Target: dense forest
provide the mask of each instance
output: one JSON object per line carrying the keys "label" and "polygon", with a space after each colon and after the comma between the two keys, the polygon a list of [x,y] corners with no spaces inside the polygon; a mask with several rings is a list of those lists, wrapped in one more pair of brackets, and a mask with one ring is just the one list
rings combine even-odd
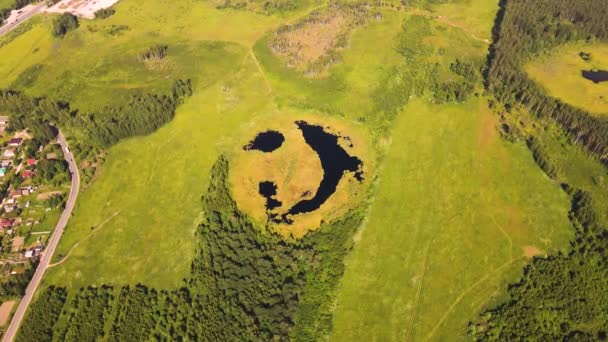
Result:
{"label": "dense forest", "polygon": [[[88,341],[104,335],[105,324],[111,324],[108,338],[112,341],[137,341],[149,339],[168,340],[242,341],[261,340],[317,340],[325,338],[331,327],[331,304],[336,286],[344,271],[343,259],[352,247],[352,236],[364,217],[360,210],[355,210],[336,222],[327,224],[299,240],[286,240],[270,230],[262,230],[252,224],[246,215],[239,211],[229,193],[227,177],[229,164],[225,157],[220,157],[213,168],[209,188],[202,202],[206,216],[197,233],[197,255],[193,261],[191,275],[182,289],[171,291],[150,289],[143,285],[122,287],[117,295],[110,286],[82,289],[62,308],[66,297],[65,289],[52,287],[47,289],[33,305],[20,332],[20,340],[50,340],[53,336],[72,341],[77,336],[87,336]],[[40,312],[51,312],[35,329],[25,329],[39,320]],[[57,324],[61,310],[69,321],[62,326]]]}
{"label": "dense forest", "polygon": [[71,109],[68,103],[52,101],[46,98],[33,98],[14,90],[0,90],[0,110],[12,113],[11,125],[14,130],[29,129],[41,145],[45,144],[56,136],[55,125],[70,132],[85,136],[85,139],[80,139],[79,144],[105,148],[124,138],[151,133],[172,119],[178,106],[184,98],[192,95],[192,84],[190,80],[178,80],[174,83],[171,93],[162,95],[152,94],[134,95],[127,103],[119,106],[107,106],[94,113],[81,113],[76,110]]}
{"label": "dense forest", "polygon": [[595,117],[588,113],[547,95],[543,89],[529,78],[523,68],[524,62],[535,55],[570,41],[581,40],[608,40],[608,26],[605,21],[608,16],[608,7],[604,1],[588,0],[540,0],[538,1],[505,1],[499,13],[494,31],[494,42],[490,49],[486,78],[488,90],[509,107],[520,104],[526,106],[529,110],[540,118],[549,118],[555,120],[570,136],[573,142],[583,144],[588,151],[598,156],[604,163],[608,163],[608,122],[606,118]]}

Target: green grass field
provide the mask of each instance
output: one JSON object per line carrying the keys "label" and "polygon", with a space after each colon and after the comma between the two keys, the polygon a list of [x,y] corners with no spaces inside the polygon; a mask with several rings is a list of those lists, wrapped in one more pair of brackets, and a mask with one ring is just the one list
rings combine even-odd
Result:
{"label": "green grass field", "polygon": [[391,147],[382,167],[376,198],[371,208],[370,218],[357,238],[358,242],[347,262],[347,268],[335,308],[333,340],[411,340],[464,338],[467,322],[506,287],[522,269],[527,257],[534,253],[544,254],[566,246],[572,231],[567,219],[568,197],[538,169],[524,144],[509,144],[500,140],[495,129],[495,120],[486,108],[484,100],[472,100],[462,105],[436,106],[417,101],[409,105],[394,127]]}
{"label": "green grass field", "polygon": [[[581,42],[560,47],[551,53],[537,58],[526,65],[526,70],[531,78],[544,87],[551,96],[558,98],[574,106],[598,115],[608,115],[608,82],[595,83],[582,77],[580,72],[591,69],[608,70],[608,45],[600,43],[591,43]],[[580,52],[591,53],[591,61],[585,61],[579,56]]]}
{"label": "green grass field", "polygon": [[[37,18],[33,28],[0,49],[0,87],[14,87],[29,94],[67,100],[80,111],[95,111],[107,104],[119,103],[137,92],[166,92],[175,78],[193,78],[196,93],[178,108],[175,119],[151,135],[127,139],[110,148],[101,171],[91,186],[82,191],[53,261],[59,263],[48,270],[43,283],[78,288],[93,284],[123,285],[141,283],[154,288],[178,288],[190,271],[190,263],[196,251],[194,232],[202,215],[200,199],[207,186],[210,168],[220,153],[234,149],[237,134],[244,131],[256,117],[291,112],[308,112],[356,121],[375,114],[372,92],[391,66],[404,63],[394,48],[394,40],[409,12],[384,10],[382,20],[372,20],[364,27],[353,30],[347,49],[341,52],[342,62],[332,66],[328,78],[311,80],[280,64],[265,45],[272,31],[285,22],[293,22],[319,3],[284,15],[267,16],[239,10],[217,10],[211,2],[184,0],[158,0],[146,2],[121,0],[115,15],[106,20],[82,21],[80,29],[59,40],[50,36],[51,16]],[[507,284],[515,280],[529,258],[564,248],[573,234],[567,215],[570,200],[536,165],[525,145],[504,142],[498,136],[496,119],[482,96],[459,105],[432,105],[421,99],[413,100],[396,120],[390,137],[376,143],[380,163],[369,216],[356,238],[357,244],[349,257],[335,307],[333,340],[404,340],[464,338],[467,322],[503,294]],[[458,57],[483,65],[497,5],[496,1],[472,0],[432,7],[432,35],[424,41],[435,50],[430,60],[445,68]],[[169,56],[162,67],[150,70],[138,60],[138,53],[154,44],[168,44]]]}

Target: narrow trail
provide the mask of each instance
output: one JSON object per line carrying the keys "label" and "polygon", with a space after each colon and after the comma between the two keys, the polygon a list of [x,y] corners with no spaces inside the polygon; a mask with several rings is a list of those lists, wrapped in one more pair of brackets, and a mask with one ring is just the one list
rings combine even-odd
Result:
{"label": "narrow trail", "polygon": [[427,341],[431,339],[456,306],[462,301],[462,299],[478,286],[492,277],[496,275],[509,266],[515,261],[515,259],[511,259],[500,266],[493,271],[487,274],[476,282],[464,290],[457,298],[449,307],[445,312],[437,323],[429,333],[429,334],[423,339]]}
{"label": "narrow trail", "polygon": [[120,213],[120,211],[117,211],[97,226],[95,229],[82,239],[75,243],[66,255],[66,256],[59,261],[48,265],[47,268],[54,267],[59,265],[66,261],[74,250],[78,247],[80,243],[85,241],[89,239],[92,235],[98,231],[109,221]]}
{"label": "narrow trail", "polygon": [[257,68],[264,80],[267,90],[267,95],[271,94],[273,90],[270,81],[261,66],[255,54],[251,48],[250,49],[250,54]]}

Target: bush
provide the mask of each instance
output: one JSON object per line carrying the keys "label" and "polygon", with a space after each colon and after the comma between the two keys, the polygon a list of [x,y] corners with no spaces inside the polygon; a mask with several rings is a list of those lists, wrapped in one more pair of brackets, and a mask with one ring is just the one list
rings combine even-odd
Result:
{"label": "bush", "polygon": [[165,58],[167,54],[168,46],[166,45],[156,45],[151,47],[150,47],[140,54],[140,59],[143,61],[156,60],[160,60]]}
{"label": "bush", "polygon": [[96,19],[103,19],[107,18],[111,16],[115,13],[115,10],[111,8],[106,8],[98,10],[94,13]]}
{"label": "bush", "polygon": [[68,32],[75,29],[79,27],[78,19],[76,16],[70,13],[65,13],[55,19],[53,23],[53,28],[52,32],[55,37],[62,37]]}

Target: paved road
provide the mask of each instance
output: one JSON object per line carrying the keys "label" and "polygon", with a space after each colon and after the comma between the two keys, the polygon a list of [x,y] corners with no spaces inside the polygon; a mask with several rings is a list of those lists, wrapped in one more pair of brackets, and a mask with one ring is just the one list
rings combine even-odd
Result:
{"label": "paved road", "polygon": [[19,18],[14,22],[0,27],[0,36],[1,36],[15,28],[22,23],[28,19],[32,16],[42,11],[46,8],[46,4],[47,3],[43,2],[42,3],[36,6],[27,12],[21,14]]}
{"label": "paved road", "polygon": [[67,201],[66,206],[56,227],[44,250],[43,255],[32,279],[27,287],[25,295],[22,299],[14,315],[10,324],[3,337],[3,341],[13,341],[17,331],[23,319],[25,313],[39,285],[43,275],[49,264],[66,225],[70,217],[75,204],[79,189],[80,181],[78,170],[72,154],[68,149],[68,145],[63,135],[59,131],[58,139],[64,154],[66,161],[68,162],[71,175],[71,190]]}

